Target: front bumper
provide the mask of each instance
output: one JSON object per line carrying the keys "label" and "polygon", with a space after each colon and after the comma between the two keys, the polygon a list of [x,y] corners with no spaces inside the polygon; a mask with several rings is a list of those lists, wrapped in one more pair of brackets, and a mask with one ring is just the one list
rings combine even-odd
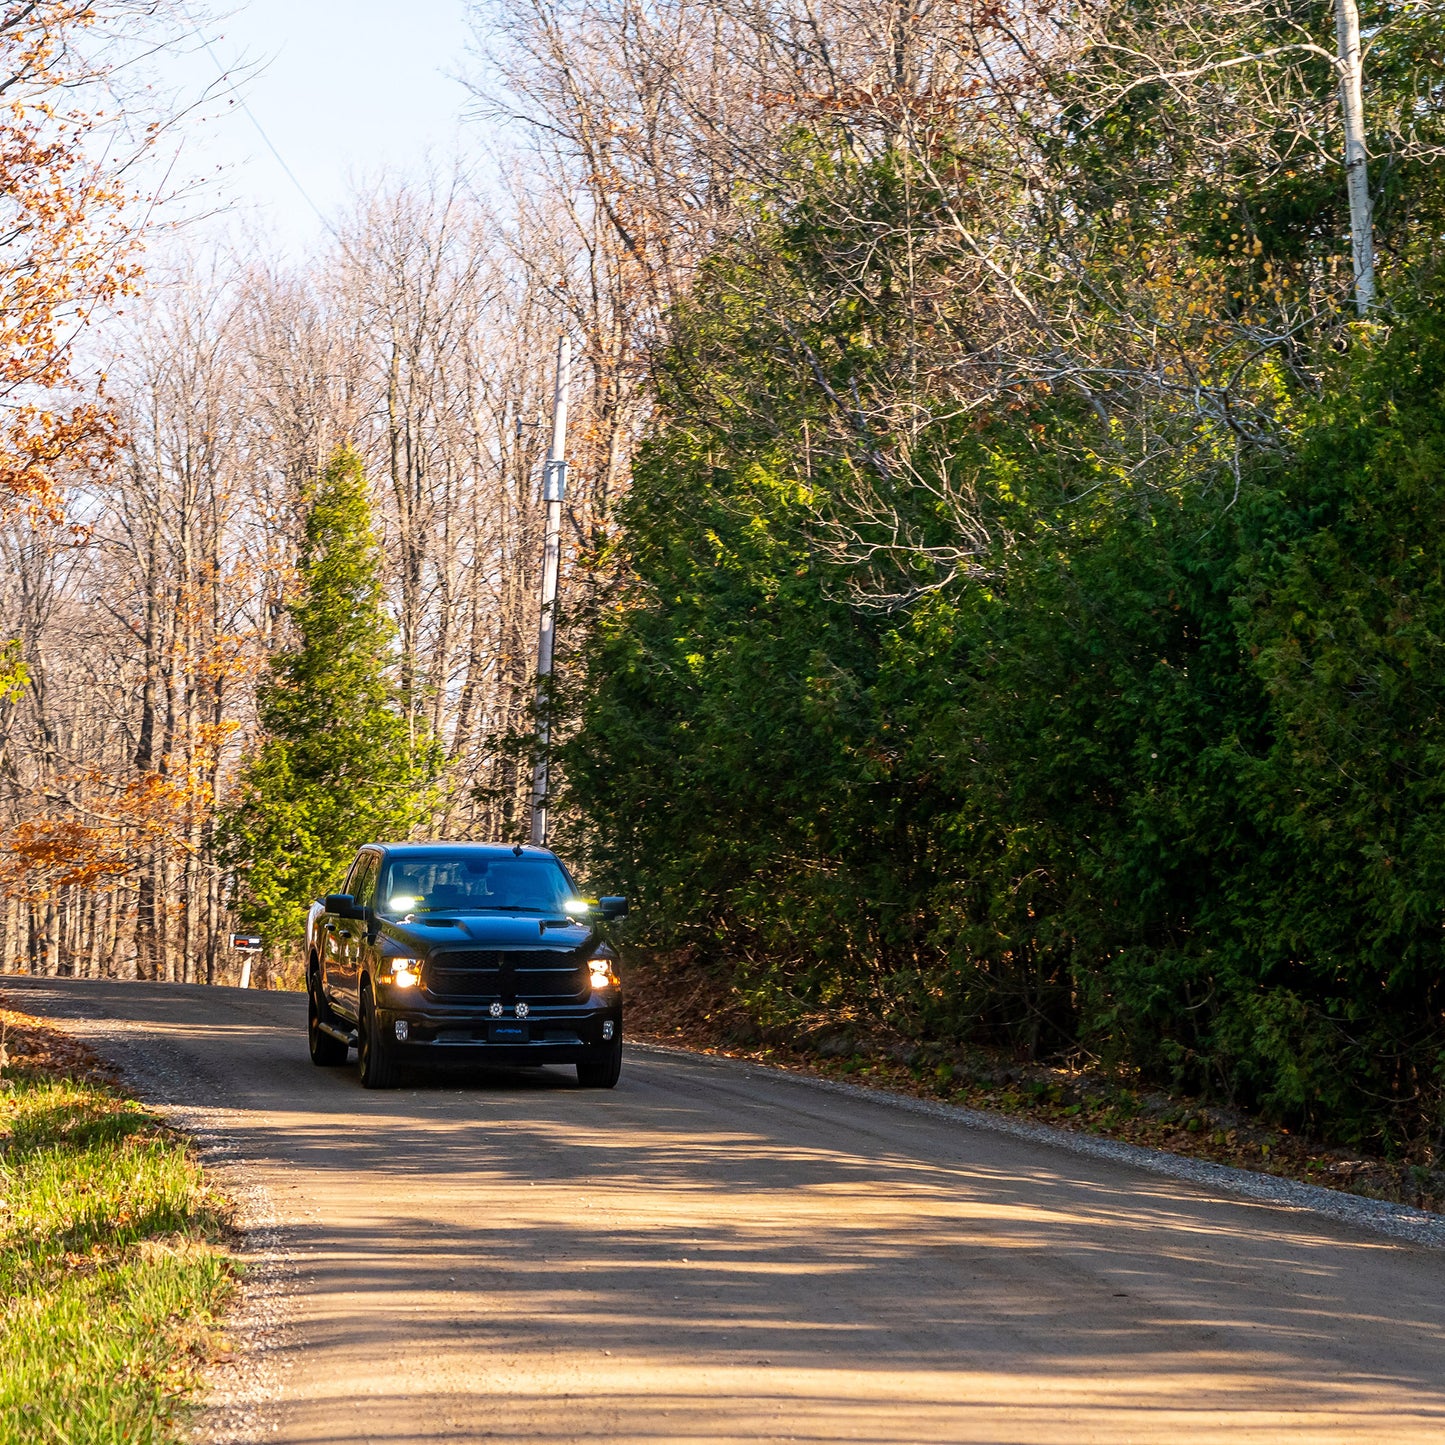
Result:
{"label": "front bumper", "polygon": [[505,1005],[499,1017],[485,1007],[435,1003],[416,991],[386,987],[377,1003],[378,1022],[386,1035],[392,1037],[398,1020],[407,1024],[407,1039],[394,1045],[404,1055],[418,1060],[451,1058],[518,1066],[573,1063],[586,1059],[596,1047],[622,1036],[622,999],[595,992],[587,1003],[531,1004],[521,1019],[514,1005]]}

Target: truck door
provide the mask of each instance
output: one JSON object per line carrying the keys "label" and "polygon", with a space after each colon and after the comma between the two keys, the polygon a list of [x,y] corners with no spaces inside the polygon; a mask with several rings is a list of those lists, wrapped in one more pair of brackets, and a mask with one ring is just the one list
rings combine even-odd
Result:
{"label": "truck door", "polygon": [[[359,982],[366,940],[367,925],[364,921],[355,920],[343,925],[350,933],[344,941],[347,946],[342,955],[343,961],[338,986],[338,994],[343,1007],[359,1019]],[[351,891],[358,906],[364,908],[375,907],[380,858],[377,853],[366,853],[358,861],[358,868],[352,880]]]}
{"label": "truck door", "polygon": [[[344,977],[343,950],[349,942],[355,926],[351,921],[341,919],[327,911],[318,921],[321,980],[326,997],[334,1001],[338,996]],[[350,867],[340,892],[351,893],[361,873],[366,855],[360,854]]]}
{"label": "truck door", "polygon": [[[345,1002],[347,978],[351,967],[350,953],[363,927],[358,921],[340,918],[328,912],[322,917],[321,966],[326,995],[332,1003]],[[363,877],[370,854],[362,851],[351,865],[341,891],[354,897]]]}

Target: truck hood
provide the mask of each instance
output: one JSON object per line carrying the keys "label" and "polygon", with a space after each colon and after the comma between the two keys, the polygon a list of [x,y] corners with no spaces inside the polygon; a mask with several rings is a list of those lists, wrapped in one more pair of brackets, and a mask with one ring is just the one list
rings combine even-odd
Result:
{"label": "truck hood", "polygon": [[572,921],[543,920],[536,914],[510,914],[451,912],[445,914],[407,921],[383,921],[382,935],[407,948],[424,954],[435,948],[470,944],[481,948],[573,950],[584,947],[593,938],[593,930],[584,924]]}

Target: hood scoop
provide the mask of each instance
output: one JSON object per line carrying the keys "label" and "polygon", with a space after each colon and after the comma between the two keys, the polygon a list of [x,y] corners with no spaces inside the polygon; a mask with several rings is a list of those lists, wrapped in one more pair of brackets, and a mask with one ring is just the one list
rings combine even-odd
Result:
{"label": "hood scoop", "polygon": [[[406,929],[455,929],[469,939],[486,941],[491,940],[506,944],[508,940],[517,941],[520,930],[530,931],[533,924],[537,926],[539,936],[545,937],[549,931],[560,929],[587,933],[587,925],[568,917],[544,918],[505,917],[493,915],[471,917],[412,916],[401,921]],[[570,939],[566,946],[572,946]]]}

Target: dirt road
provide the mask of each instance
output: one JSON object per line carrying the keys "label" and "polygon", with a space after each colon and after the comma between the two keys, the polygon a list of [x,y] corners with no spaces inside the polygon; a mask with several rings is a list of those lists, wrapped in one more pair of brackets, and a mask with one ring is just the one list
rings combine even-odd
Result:
{"label": "dirt road", "polygon": [[279,1442],[754,1442],[1050,1442],[1437,1441],[1445,1438],[1445,1254],[1108,1164],[720,1062],[632,1051],[614,1094],[575,1090],[565,1074],[416,1079],[395,1093],[363,1093],[353,1070],[314,1070],[306,1056],[301,995],[5,978],[0,986],[23,1009],[78,1021],[162,1100],[207,1110],[270,1199],[294,1280],[278,1392],[254,1417],[256,1437]]}

